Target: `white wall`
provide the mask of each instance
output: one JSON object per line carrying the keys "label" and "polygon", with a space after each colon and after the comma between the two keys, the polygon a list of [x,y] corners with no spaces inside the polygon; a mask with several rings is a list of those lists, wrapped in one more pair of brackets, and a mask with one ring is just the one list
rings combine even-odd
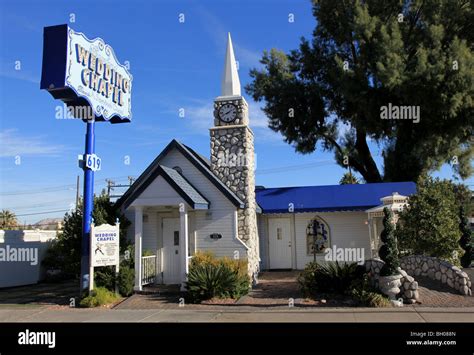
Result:
{"label": "white wall", "polygon": [[[335,245],[339,248],[364,248],[365,258],[370,258],[370,249],[369,228],[365,223],[367,220],[367,214],[362,211],[360,212],[341,212],[319,213],[300,213],[294,214],[294,218],[290,218],[292,238],[294,238],[292,258],[293,262],[297,269],[303,269],[307,263],[313,261],[313,255],[307,255],[306,248],[306,229],[309,222],[316,216],[320,217],[328,224],[330,231],[330,247]],[[261,217],[259,225],[259,231],[261,238],[261,248],[262,268],[267,270],[269,266],[268,243],[268,220],[272,217],[292,217],[292,214],[276,214],[274,215],[265,215]],[[318,254],[317,261],[324,261],[324,254]]]}
{"label": "white wall", "polygon": [[[57,231],[27,230],[7,230],[9,231],[0,230],[0,265],[0,287],[9,287],[34,284],[42,280],[45,275],[45,270],[41,267],[41,263],[51,242],[57,237]],[[30,256],[37,256],[36,264],[32,265],[33,260],[27,261],[4,261],[2,257],[7,250],[7,245],[11,251],[13,247],[18,251],[19,248],[27,248],[34,253]]]}

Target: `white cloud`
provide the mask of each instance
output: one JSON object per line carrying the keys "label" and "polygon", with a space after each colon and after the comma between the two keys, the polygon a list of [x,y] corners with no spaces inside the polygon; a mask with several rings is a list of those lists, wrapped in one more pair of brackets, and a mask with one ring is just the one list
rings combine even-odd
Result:
{"label": "white cloud", "polygon": [[64,151],[64,146],[60,145],[55,145],[44,142],[44,137],[38,136],[23,137],[18,134],[16,129],[7,129],[0,132],[0,157],[30,156],[35,155],[51,156],[58,155]]}
{"label": "white cloud", "polygon": [[253,128],[268,128],[268,118],[257,103],[256,103],[252,101],[250,102],[249,103],[249,108],[250,126]]}

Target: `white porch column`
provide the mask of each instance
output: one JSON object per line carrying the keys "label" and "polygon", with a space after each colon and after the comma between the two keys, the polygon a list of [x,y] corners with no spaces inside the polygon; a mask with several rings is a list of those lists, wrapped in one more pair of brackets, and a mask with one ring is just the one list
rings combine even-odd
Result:
{"label": "white porch column", "polygon": [[188,252],[189,248],[188,223],[188,213],[186,205],[182,202],[179,206],[180,216],[180,244],[181,264],[180,262],[181,268],[181,290],[184,290],[184,283],[186,280],[189,269],[189,263]]}
{"label": "white porch column", "polygon": [[377,227],[377,219],[378,218],[374,217],[372,219],[372,232],[374,240],[375,249],[375,253],[374,257],[378,257],[378,250],[380,246],[380,237],[378,236]]}
{"label": "white porch column", "polygon": [[142,291],[142,245],[143,223],[143,206],[135,206],[135,218],[134,222],[135,232],[135,282],[134,291]]}

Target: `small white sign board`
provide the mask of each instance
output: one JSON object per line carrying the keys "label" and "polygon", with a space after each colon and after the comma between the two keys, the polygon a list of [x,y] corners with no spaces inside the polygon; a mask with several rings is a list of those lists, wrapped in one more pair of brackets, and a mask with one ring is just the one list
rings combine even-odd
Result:
{"label": "small white sign board", "polygon": [[116,275],[119,271],[120,255],[120,224],[118,223],[115,225],[104,224],[97,226],[91,225],[90,252],[90,273],[89,292],[94,288],[94,267],[107,266],[116,265]]}
{"label": "small white sign board", "polygon": [[119,262],[119,224],[115,225],[104,224],[99,226],[91,225],[91,266],[93,267],[113,265],[117,265]]}

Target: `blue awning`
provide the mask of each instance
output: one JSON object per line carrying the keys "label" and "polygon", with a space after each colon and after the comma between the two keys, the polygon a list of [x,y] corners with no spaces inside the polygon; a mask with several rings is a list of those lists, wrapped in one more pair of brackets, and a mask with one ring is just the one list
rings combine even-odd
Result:
{"label": "blue awning", "polygon": [[356,211],[363,210],[380,205],[380,199],[393,193],[397,192],[401,195],[409,196],[416,192],[416,184],[412,182],[396,182],[394,183],[382,183],[339,185],[294,187],[266,188],[256,190],[256,196],[258,205],[262,208],[263,213],[290,213],[290,206],[294,207],[294,212],[322,212],[345,211]]}

